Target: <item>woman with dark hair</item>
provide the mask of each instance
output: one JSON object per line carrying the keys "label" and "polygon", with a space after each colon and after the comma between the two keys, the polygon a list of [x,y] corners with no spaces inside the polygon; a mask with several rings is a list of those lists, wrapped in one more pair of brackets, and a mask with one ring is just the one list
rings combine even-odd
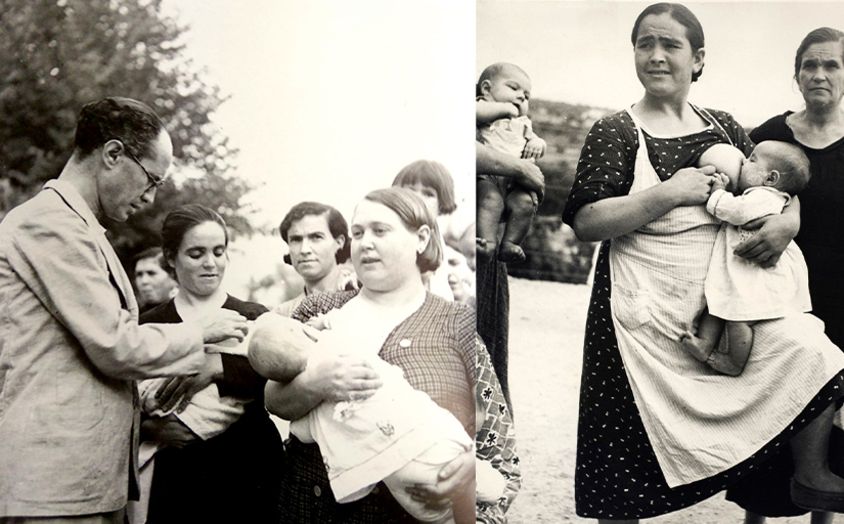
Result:
{"label": "woman with dark hair", "polygon": [[[467,451],[441,468],[436,484],[406,489],[409,495],[433,509],[452,506],[455,522],[501,522],[520,484],[511,419],[487,355],[475,332],[475,316],[470,308],[444,300],[425,291],[421,274],[438,266],[442,256],[436,222],[422,200],[410,190],[395,187],[371,192],[357,205],[351,225],[352,260],[361,285],[360,290],[310,296],[294,311],[293,319],[305,321],[338,308],[367,306],[371,325],[361,325],[359,329],[378,332],[379,358],[402,369],[407,383],[453,414],[469,435],[476,435],[476,451]],[[359,500],[339,505],[334,499],[318,445],[307,444],[292,436],[288,445],[288,461],[280,499],[281,522],[315,522],[378,523],[415,521],[392,496],[380,482],[370,494]],[[266,391],[267,409],[286,420],[298,420],[326,400],[339,401],[370,398],[382,383],[370,364],[360,356],[314,354],[303,372],[287,383],[269,381]],[[475,459],[490,463],[505,481],[503,491],[488,499],[479,495],[477,507],[473,504]]]}
{"label": "woman with dark hair", "polygon": [[[145,417],[142,426],[142,438],[155,454],[147,520],[149,524],[173,522],[275,522],[276,499],[283,461],[283,449],[279,434],[263,407],[263,388],[266,381],[250,368],[245,352],[235,352],[236,341],[229,345],[224,342],[216,346],[206,346],[206,366],[199,374],[141,384]],[[226,225],[219,214],[203,206],[192,204],[175,209],[167,215],[162,228],[162,246],[165,259],[181,289],[174,298],[142,315],[140,322],[170,323],[191,322],[221,308],[237,312],[248,320],[254,320],[268,309],[259,304],[242,301],[227,294],[221,286],[228,262],[228,235]]]}
{"label": "woman with dark hair", "polygon": [[[841,213],[844,208],[844,184],[839,180],[844,168],[844,109],[840,106],[844,92],[844,32],[824,26],[808,33],[797,48],[794,63],[794,78],[804,99],[805,109],[796,112],[789,111],[771,118],[752,131],[750,137],[755,141],[776,140],[797,144],[810,159],[811,178],[806,189],[801,192],[801,228],[795,239],[803,252],[809,271],[809,283],[813,314],[823,320],[826,334],[840,348],[844,348],[844,280],[840,275],[844,260]],[[764,522],[764,516],[798,515],[807,511],[792,504],[788,492],[788,479],[793,473],[791,457],[784,453],[755,474],[728,491],[728,498],[748,510],[747,523]],[[840,447],[844,441],[844,432],[834,425],[831,440],[833,445]],[[812,514],[812,523],[832,522],[832,514]]]}
{"label": "woman with dark hair", "polygon": [[[703,30],[694,14],[681,4],[661,3],[649,6],[637,18],[631,34],[637,75],[646,90],[642,99],[627,109],[597,121],[587,136],[563,218],[583,240],[602,240],[585,334],[575,493],[578,514],[601,519],[638,519],[664,514],[691,505],[722,490],[763,463],[781,447],[792,446],[797,461],[792,496],[808,504],[844,511],[844,480],[831,472],[825,457],[833,410],[844,385],[844,356],[823,334],[816,318],[804,313],[754,324],[754,350],[741,377],[722,376],[684,352],[680,342],[681,333],[692,330],[705,305],[703,286],[719,224],[704,208],[715,174],[714,166],[694,167],[703,152],[716,143],[730,143],[748,154],[753,143],[728,113],[696,107],[688,102],[691,84],[701,76],[705,57]],[[736,250],[755,263],[769,264],[776,260],[799,227],[799,209],[791,205],[782,214],[766,217],[750,249],[741,244]]]}

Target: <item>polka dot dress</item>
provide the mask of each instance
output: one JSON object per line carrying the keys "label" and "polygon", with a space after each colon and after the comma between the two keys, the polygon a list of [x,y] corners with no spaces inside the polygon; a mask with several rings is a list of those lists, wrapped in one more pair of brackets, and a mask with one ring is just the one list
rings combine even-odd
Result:
{"label": "polka dot dress", "polygon": [[[586,323],[579,415],[577,461],[575,476],[576,511],[578,515],[591,518],[620,519],[645,518],[660,515],[689,506],[727,488],[748,472],[754,470],[787,445],[788,439],[812,418],[806,417],[840,396],[844,377],[839,375],[825,386],[792,425],[747,460],[718,475],[672,489],[666,484],[641,420],[619,352],[610,312],[609,245],[609,241],[602,244],[597,262],[593,289]],[[587,136],[578,165],[577,176],[562,218],[570,225],[577,211],[586,204],[605,198],[624,195],[629,192],[638,141],[633,123],[624,111],[598,121]],[[677,138],[654,138],[645,133],[651,162],[661,179],[665,180],[680,168],[693,165],[710,145],[726,141],[725,130],[735,145],[747,153],[753,145],[739,125],[725,112],[709,111],[721,126],[712,125],[700,132]]]}

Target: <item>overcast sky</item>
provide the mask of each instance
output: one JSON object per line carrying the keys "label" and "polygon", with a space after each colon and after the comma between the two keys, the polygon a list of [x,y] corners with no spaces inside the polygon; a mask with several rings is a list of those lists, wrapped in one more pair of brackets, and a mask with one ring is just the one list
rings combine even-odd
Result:
{"label": "overcast sky", "polygon": [[[207,69],[204,78],[230,97],[212,119],[239,150],[237,175],[262,185],[250,198],[257,209],[256,225],[277,226],[288,209],[302,200],[314,200],[334,205],[349,219],[356,203],[370,190],[389,185],[400,168],[421,157],[442,162],[455,179],[462,212],[474,217],[474,72],[475,6],[471,1],[435,0],[394,1],[382,0],[165,0],[165,10],[190,27],[185,37],[186,55]],[[232,265],[226,279],[227,290],[242,295],[245,281],[272,273],[286,249],[279,237],[258,238],[232,245]]]}
{"label": "overcast sky", "polygon": [[205,77],[231,96],[213,119],[239,150],[238,175],[265,184],[264,189],[253,197],[263,219],[276,226],[289,207],[302,200],[317,200],[337,206],[345,215],[371,189],[388,186],[401,167],[423,157],[444,163],[458,183],[460,198],[474,199],[473,148],[474,4],[465,1],[435,0],[396,2],[389,0],[170,0],[166,8],[191,27],[186,40],[186,53],[208,69]]}
{"label": "overcast sky", "polygon": [[[212,119],[239,149],[237,174],[262,186],[252,197],[260,225],[276,226],[289,207],[302,200],[317,200],[335,205],[348,216],[366,191],[388,185],[399,168],[414,160],[425,157],[443,162],[454,176],[464,212],[471,215],[474,207],[474,84],[482,67],[494,61],[512,61],[523,67],[533,79],[533,96],[618,109],[639,99],[643,93],[634,72],[630,32],[633,21],[648,2],[497,0],[405,0],[165,0],[166,10],[191,27],[185,38],[186,54],[207,71],[205,78],[231,97]],[[844,2],[813,3],[805,2],[688,2],[705,27],[707,63],[701,80],[692,87],[692,102],[729,111],[745,126],[756,125],[769,116],[801,105],[801,99],[792,78],[793,56],[800,39],[811,29],[827,24],[844,24]],[[264,257],[248,257],[254,266],[243,271],[258,278],[273,267],[285,249],[275,238],[263,248]]]}
{"label": "overcast sky", "polygon": [[[514,62],[524,68],[531,77],[534,97],[620,109],[639,100],[644,92],[635,74],[630,34],[636,17],[650,2],[479,0],[477,4],[477,57],[475,76],[488,64],[498,61]],[[802,99],[792,78],[795,52],[802,38],[813,29],[828,24],[844,30],[844,2],[793,2],[684,2],[700,20],[705,34],[705,65],[702,77],[692,87],[689,99],[696,104],[729,111],[745,126],[755,126],[774,114],[801,107]]]}

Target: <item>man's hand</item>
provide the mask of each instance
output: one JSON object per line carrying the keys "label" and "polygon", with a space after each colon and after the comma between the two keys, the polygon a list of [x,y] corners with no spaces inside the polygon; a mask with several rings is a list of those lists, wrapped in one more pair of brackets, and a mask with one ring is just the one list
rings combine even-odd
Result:
{"label": "man's hand", "polygon": [[200,321],[202,326],[203,340],[206,343],[212,343],[219,342],[226,339],[233,338],[242,343],[248,331],[246,318],[235,311],[221,308],[209,314]]}
{"label": "man's hand", "polygon": [[152,417],[143,421],[140,428],[141,440],[155,442],[167,447],[182,448],[199,438],[175,416],[171,414],[164,417]]}
{"label": "man's hand", "polygon": [[161,384],[155,394],[155,399],[158,403],[160,409],[167,412],[175,407],[178,413],[183,411],[194,395],[215,381],[223,377],[222,359],[219,353],[205,355],[205,360],[202,370],[195,375],[173,377]]}

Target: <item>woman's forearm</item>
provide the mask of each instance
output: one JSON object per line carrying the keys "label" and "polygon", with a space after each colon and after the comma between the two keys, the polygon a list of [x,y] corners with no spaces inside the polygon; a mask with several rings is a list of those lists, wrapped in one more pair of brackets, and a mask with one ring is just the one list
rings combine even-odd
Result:
{"label": "woman's forearm", "polygon": [[304,371],[290,382],[285,384],[273,381],[268,381],[265,387],[265,405],[269,412],[285,420],[291,421],[301,418],[322,402],[320,395],[307,387],[307,378]]}
{"label": "woman's forearm", "polygon": [[517,178],[521,176],[522,172],[521,163],[526,161],[490,148],[476,141],[476,171],[480,173],[496,176],[512,178]]}
{"label": "woman's forearm", "polygon": [[544,176],[535,163],[509,155],[486,146],[480,142],[476,142],[476,169],[477,173],[512,179],[527,189],[535,191],[541,195],[544,191],[545,185]]}
{"label": "woman's forearm", "polygon": [[607,198],[585,205],[576,213],[573,223],[573,228],[578,238],[584,241],[600,241],[620,236],[633,231],[663,215],[678,205],[677,199],[668,192],[665,184],[659,184],[648,189],[631,195]]}

